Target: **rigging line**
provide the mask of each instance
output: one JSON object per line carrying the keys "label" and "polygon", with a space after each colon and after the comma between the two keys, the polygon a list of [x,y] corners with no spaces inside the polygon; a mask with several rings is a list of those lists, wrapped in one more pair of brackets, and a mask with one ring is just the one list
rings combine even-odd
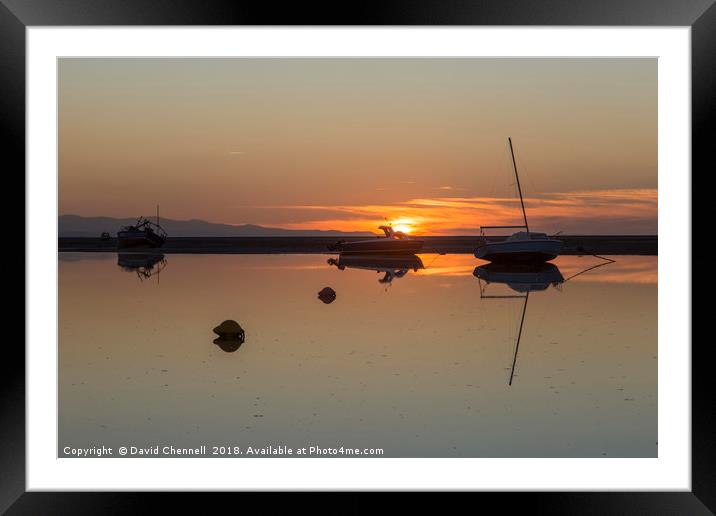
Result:
{"label": "rigging line", "polygon": [[436,255],[427,267],[425,267],[426,270],[430,268],[437,258],[441,256],[441,254],[436,254]]}
{"label": "rigging line", "polygon": [[614,263],[617,261],[606,257],[595,254],[592,254],[592,256],[599,258],[606,261],[608,263]]}
{"label": "rigging line", "polygon": [[595,269],[616,262],[616,260],[611,259],[601,256],[595,254],[591,254],[591,256],[599,258],[606,261],[590,267],[565,279],[563,283],[565,283],[571,279],[575,277]]}
{"label": "rigging line", "polygon": [[[498,171],[496,171],[494,167],[491,167],[492,172],[490,176],[490,180],[489,187],[487,191],[487,198],[494,198],[495,196],[496,184],[498,175]],[[500,171],[499,174],[501,177],[504,172]],[[502,163],[502,159],[500,159],[500,163]]]}

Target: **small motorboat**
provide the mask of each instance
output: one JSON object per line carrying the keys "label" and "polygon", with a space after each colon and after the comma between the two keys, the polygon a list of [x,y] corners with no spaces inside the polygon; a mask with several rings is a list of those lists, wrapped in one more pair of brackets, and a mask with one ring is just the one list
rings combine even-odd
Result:
{"label": "small motorboat", "polygon": [[384,284],[390,284],[394,278],[402,278],[411,270],[415,271],[425,268],[419,256],[411,255],[371,255],[367,254],[349,255],[340,254],[338,259],[332,258],[328,259],[328,264],[336,266],[339,270],[345,270],[345,268],[352,268],[368,270],[372,270],[385,275],[378,281]]}
{"label": "small motorboat", "polygon": [[[558,256],[562,248],[562,241],[549,237],[544,233],[530,232],[528,224],[511,138],[507,138],[509,145],[524,222],[524,225],[514,226],[481,226],[482,243],[475,250],[475,257],[492,262],[509,263],[540,263],[552,260]],[[506,239],[498,242],[491,242],[484,238],[485,229],[496,229],[499,228],[505,229],[510,228],[526,230],[515,233]]]}
{"label": "small motorboat", "polygon": [[122,228],[117,234],[117,247],[121,249],[132,248],[157,248],[162,247],[166,240],[167,235],[163,228],[159,225],[159,215],[157,206],[157,221],[156,224],[141,216],[134,225],[126,226]]}
{"label": "small motorboat", "polygon": [[329,247],[329,250],[338,251],[342,254],[371,254],[375,255],[380,254],[402,254],[413,255],[417,253],[422,249],[424,242],[421,240],[413,238],[402,232],[393,230],[392,226],[388,225],[383,225],[378,227],[384,232],[385,236],[383,237],[363,240],[349,241],[342,240]]}

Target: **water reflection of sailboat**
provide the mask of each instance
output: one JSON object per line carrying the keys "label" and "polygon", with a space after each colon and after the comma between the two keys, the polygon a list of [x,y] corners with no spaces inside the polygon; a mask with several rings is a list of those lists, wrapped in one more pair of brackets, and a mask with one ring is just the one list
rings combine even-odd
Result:
{"label": "water reflection of sailboat", "polygon": [[[495,283],[507,284],[512,290],[521,293],[546,290],[550,285],[557,286],[565,281],[558,267],[550,263],[545,263],[533,265],[529,264],[520,265],[516,264],[509,264],[492,263],[476,267],[473,273],[480,280],[484,280],[486,284]],[[481,283],[481,293],[484,291]]]}
{"label": "water reflection of sailboat", "polygon": [[[480,299],[524,299],[518,328],[508,384],[512,385],[525,318],[526,310],[531,292],[546,291],[550,285],[560,290],[563,284],[573,278],[592,270],[615,262],[611,259],[595,255],[594,256],[604,260],[604,262],[587,268],[580,272],[572,275],[565,279],[557,266],[551,263],[527,264],[492,263],[476,267],[473,273],[478,279],[480,286]],[[492,283],[499,283],[504,284],[514,291],[525,295],[485,295],[486,286]]]}
{"label": "water reflection of sailboat", "polygon": [[163,254],[147,254],[119,253],[117,265],[127,272],[135,272],[140,280],[147,279],[154,275],[158,275],[165,267],[167,262]]}
{"label": "water reflection of sailboat", "polygon": [[340,270],[347,268],[352,268],[368,270],[374,270],[379,273],[385,273],[379,282],[385,284],[390,284],[394,278],[400,278],[404,276],[411,270],[415,271],[425,268],[419,256],[413,255],[402,256],[400,255],[350,255],[340,254],[338,259],[332,258],[328,259],[328,264],[336,266]]}
{"label": "water reflection of sailboat", "polygon": [[[486,265],[476,267],[473,273],[480,283],[480,297],[484,299],[524,299],[512,362],[508,385],[512,385],[522,333],[530,292],[545,291],[550,285],[557,287],[565,281],[558,267],[553,264],[546,263],[531,265],[527,264],[523,265],[490,263]],[[510,289],[525,295],[485,295],[486,286],[492,283],[499,283],[506,284]],[[482,281],[486,281],[483,287]]]}

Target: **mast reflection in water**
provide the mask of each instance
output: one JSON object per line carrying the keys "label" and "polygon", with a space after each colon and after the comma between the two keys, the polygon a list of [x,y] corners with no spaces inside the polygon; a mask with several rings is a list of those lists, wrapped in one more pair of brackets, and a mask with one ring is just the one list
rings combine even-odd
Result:
{"label": "mast reflection in water", "polygon": [[[480,299],[524,299],[522,307],[511,366],[508,384],[512,385],[514,379],[518,353],[523,332],[526,312],[530,293],[545,291],[551,286],[557,289],[561,289],[562,284],[568,280],[602,266],[615,262],[610,259],[601,257],[605,262],[589,267],[571,276],[565,280],[561,272],[557,266],[551,263],[527,264],[491,263],[476,267],[473,273],[480,283]],[[491,283],[505,284],[512,290],[523,295],[485,295],[486,287]]]}
{"label": "mast reflection in water", "polygon": [[[473,274],[480,280],[480,294],[482,299],[507,299],[511,298],[524,299],[508,383],[511,387],[513,382],[520,343],[530,292],[546,290],[550,285],[556,287],[565,281],[557,266],[550,263],[534,265],[503,264],[491,263],[486,265],[476,267]],[[525,295],[485,295],[486,286],[492,283],[500,283],[505,284],[515,291]],[[481,281],[485,281],[487,285],[483,286]]]}

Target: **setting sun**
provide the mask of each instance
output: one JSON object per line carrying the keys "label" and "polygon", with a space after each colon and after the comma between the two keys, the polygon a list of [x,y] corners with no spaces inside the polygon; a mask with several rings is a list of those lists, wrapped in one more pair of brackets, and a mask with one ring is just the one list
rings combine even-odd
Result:
{"label": "setting sun", "polygon": [[395,224],[397,225],[393,225],[394,230],[397,231],[401,232],[406,233],[406,234],[411,232],[412,228],[410,225],[404,224]]}
{"label": "setting sun", "polygon": [[414,232],[416,228],[417,223],[415,219],[406,217],[402,217],[392,221],[391,224],[394,230],[398,232],[402,232],[408,234]]}

